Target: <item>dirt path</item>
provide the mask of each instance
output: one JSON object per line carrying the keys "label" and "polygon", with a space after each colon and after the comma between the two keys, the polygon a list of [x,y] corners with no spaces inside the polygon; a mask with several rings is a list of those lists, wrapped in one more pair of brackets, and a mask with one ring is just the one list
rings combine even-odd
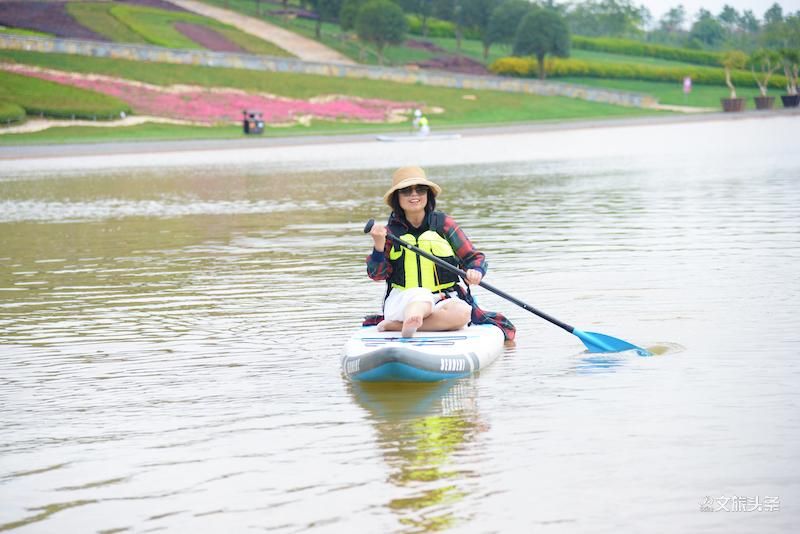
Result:
{"label": "dirt path", "polygon": [[295,33],[252,17],[240,14],[236,12],[213,6],[194,0],[166,0],[189,11],[217,20],[235,27],[244,32],[273,43],[302,60],[328,63],[357,64],[342,54],[319,43]]}
{"label": "dirt path", "polygon": [[209,126],[208,124],[189,122],[161,117],[147,116],[130,116],[111,121],[67,120],[41,119],[29,119],[24,123],[14,126],[0,127],[0,135],[10,134],[31,133],[42,131],[52,127],[71,127],[78,126],[103,127],[113,127],[132,126],[150,122],[155,123],[175,124],[205,126]]}

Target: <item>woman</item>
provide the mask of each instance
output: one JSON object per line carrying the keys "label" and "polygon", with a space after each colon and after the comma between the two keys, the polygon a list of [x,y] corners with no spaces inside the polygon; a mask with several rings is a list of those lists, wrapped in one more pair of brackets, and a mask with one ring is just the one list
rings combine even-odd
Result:
{"label": "woman", "polygon": [[467,284],[474,285],[479,284],[486,271],[485,256],[476,249],[454,220],[442,212],[435,211],[436,199],[442,188],[428,179],[423,169],[416,167],[402,167],[394,173],[391,186],[384,196],[384,200],[393,210],[386,226],[374,225],[370,232],[374,245],[373,253],[367,257],[367,273],[374,280],[386,280],[388,285],[384,306],[384,320],[378,324],[378,331],[401,331],[403,337],[411,337],[418,329],[424,331],[443,331],[461,329],[470,321],[473,310],[471,305],[457,297],[458,276],[411,251],[387,240],[387,230],[399,238],[435,255],[465,271]]}

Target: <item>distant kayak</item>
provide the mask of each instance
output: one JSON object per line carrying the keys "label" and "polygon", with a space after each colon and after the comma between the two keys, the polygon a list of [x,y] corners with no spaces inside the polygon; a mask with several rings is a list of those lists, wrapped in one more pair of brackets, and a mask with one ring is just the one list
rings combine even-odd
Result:
{"label": "distant kayak", "polygon": [[369,382],[433,382],[467,376],[490,365],[503,352],[504,336],[500,329],[492,325],[471,325],[460,330],[444,332],[419,332],[410,338],[402,338],[399,332],[378,332],[376,327],[362,327],[347,342],[342,362],[342,370],[351,380]]}
{"label": "distant kayak", "polygon": [[461,138],[461,134],[446,134],[441,134],[416,135],[414,134],[398,135],[380,135],[376,136],[376,140],[387,142],[407,142],[452,140]]}

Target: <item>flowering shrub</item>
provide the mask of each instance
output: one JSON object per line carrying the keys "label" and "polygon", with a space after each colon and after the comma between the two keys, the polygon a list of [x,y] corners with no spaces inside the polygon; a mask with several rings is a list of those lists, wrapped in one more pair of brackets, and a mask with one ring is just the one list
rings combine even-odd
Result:
{"label": "flowering shrub", "polygon": [[136,114],[166,117],[211,124],[215,123],[240,121],[242,109],[262,110],[265,122],[288,124],[311,117],[329,120],[341,120],[365,122],[386,122],[401,117],[401,113],[420,105],[413,102],[398,102],[376,99],[362,99],[337,95],[305,100],[292,99],[263,94],[250,94],[239,90],[225,89],[210,89],[188,86],[161,87],[128,80],[96,75],[83,75],[59,71],[42,69],[25,65],[4,65],[5,70],[74,87],[93,91],[115,97],[129,104]]}

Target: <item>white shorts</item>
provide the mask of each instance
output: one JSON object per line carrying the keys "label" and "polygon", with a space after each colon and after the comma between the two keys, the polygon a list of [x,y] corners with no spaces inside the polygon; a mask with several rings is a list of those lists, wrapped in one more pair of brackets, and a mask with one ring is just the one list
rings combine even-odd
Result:
{"label": "white shorts", "polygon": [[397,288],[393,288],[384,302],[384,319],[395,321],[403,321],[405,308],[412,302],[429,302],[435,309],[444,304],[447,299],[439,299],[439,293],[435,294],[425,288],[417,287],[404,290]]}

